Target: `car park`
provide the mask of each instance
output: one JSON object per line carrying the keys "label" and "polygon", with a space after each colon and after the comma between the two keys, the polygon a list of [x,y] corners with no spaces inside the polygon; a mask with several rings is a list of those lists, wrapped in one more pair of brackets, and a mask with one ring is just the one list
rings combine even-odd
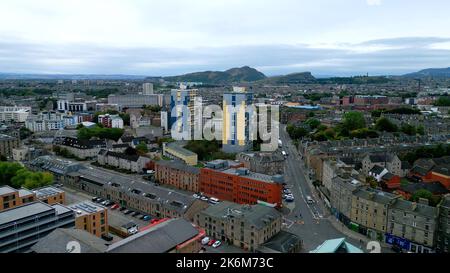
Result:
{"label": "car park", "polygon": [[218,240],[212,244],[213,249],[214,248],[218,248],[221,244],[221,241],[219,240]]}

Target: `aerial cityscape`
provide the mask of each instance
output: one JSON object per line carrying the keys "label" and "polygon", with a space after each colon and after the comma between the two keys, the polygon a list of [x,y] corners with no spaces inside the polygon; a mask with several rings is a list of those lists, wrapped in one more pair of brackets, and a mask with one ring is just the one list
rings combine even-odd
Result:
{"label": "aerial cityscape", "polygon": [[[20,0],[0,2],[0,253],[197,253],[199,258],[208,254],[258,255],[262,254],[381,253],[396,255],[411,253],[431,254],[449,253],[450,231],[450,54],[449,4],[442,1],[389,1],[385,0],[313,1],[194,1],[146,1],[80,1],[55,5],[55,0],[32,1]],[[407,16],[397,2],[407,3]],[[196,267],[183,259],[182,267]],[[408,27],[401,21],[409,17]],[[205,259],[204,268],[212,267]]]}

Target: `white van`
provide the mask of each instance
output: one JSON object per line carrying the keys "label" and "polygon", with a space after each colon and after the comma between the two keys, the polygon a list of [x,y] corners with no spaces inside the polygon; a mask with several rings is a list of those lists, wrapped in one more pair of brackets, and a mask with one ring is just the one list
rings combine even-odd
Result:
{"label": "white van", "polygon": [[209,237],[204,237],[206,238],[203,238],[201,242],[203,244],[201,245],[205,245],[209,243],[210,239]]}
{"label": "white van", "polygon": [[209,198],[209,203],[214,204],[215,204],[219,203],[219,199],[217,198],[216,198],[213,197]]}
{"label": "white van", "polygon": [[314,202],[314,200],[310,197],[312,196],[306,196],[307,203],[309,204],[313,204]]}
{"label": "white van", "polygon": [[282,155],[285,157],[287,157],[287,152],[283,151],[282,150]]}

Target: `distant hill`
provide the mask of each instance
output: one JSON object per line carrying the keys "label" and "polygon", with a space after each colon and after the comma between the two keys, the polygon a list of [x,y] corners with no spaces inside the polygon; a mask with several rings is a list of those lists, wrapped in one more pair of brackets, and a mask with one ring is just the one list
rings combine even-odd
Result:
{"label": "distant hill", "polygon": [[437,78],[450,78],[450,67],[446,68],[432,68],[421,70],[417,72],[407,74],[403,75],[403,77],[414,78],[430,78],[428,77]]}
{"label": "distant hill", "polygon": [[271,84],[301,84],[314,83],[316,82],[316,78],[309,72],[303,72],[299,73],[295,73],[282,76],[277,76],[268,78],[262,81]]}
{"label": "distant hill", "polygon": [[234,68],[224,71],[212,71],[196,72],[177,76],[161,77],[148,77],[147,80],[157,80],[162,79],[169,82],[200,82],[208,84],[221,84],[243,82],[252,82],[264,79],[267,77],[262,73],[255,69],[247,66],[239,68]]}

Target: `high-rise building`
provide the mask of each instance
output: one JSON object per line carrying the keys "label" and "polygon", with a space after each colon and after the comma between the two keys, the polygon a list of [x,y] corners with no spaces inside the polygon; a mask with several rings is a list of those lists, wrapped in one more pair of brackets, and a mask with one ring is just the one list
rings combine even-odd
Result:
{"label": "high-rise building", "polygon": [[246,92],[245,88],[239,87],[234,87],[232,92],[226,92],[223,96],[223,116],[222,137],[223,151],[231,153],[235,153],[245,151],[251,147],[250,128],[250,120],[252,116],[252,111],[247,111],[247,106],[250,106],[253,102],[253,93],[249,92]]}
{"label": "high-rise building", "polygon": [[144,83],[143,86],[143,95],[153,95],[154,93],[153,84],[151,83]]}
{"label": "high-rise building", "polygon": [[[174,129],[183,136],[182,139],[193,139],[194,131],[194,106],[195,100],[197,93],[198,89],[187,89],[184,85],[180,85],[180,89],[175,89],[171,90],[171,100],[170,107],[171,112],[169,120],[169,130]],[[190,116],[188,119],[188,112]],[[178,123],[176,121],[181,119]]]}

